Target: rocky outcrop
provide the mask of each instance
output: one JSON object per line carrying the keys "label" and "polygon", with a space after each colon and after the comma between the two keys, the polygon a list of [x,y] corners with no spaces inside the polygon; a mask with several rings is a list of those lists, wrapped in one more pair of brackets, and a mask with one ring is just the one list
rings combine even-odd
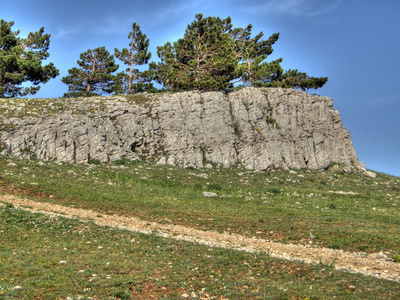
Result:
{"label": "rocky outcrop", "polygon": [[227,167],[236,166],[249,169],[296,168],[325,169],[333,162],[356,166],[358,161],[349,132],[342,125],[339,112],[334,110],[332,98],[311,95],[299,90],[275,88],[246,88],[227,94],[220,92],[185,92],[170,94],[141,94],[129,96],[117,96],[69,99],[26,99],[0,100],[0,108],[3,113],[0,119],[0,148],[2,152],[21,157],[34,155],[41,160],[55,159],[59,161],[82,164],[94,159],[104,162],[122,159],[154,159],[160,164],[170,164],[184,167],[191,166],[200,168],[212,163]]}

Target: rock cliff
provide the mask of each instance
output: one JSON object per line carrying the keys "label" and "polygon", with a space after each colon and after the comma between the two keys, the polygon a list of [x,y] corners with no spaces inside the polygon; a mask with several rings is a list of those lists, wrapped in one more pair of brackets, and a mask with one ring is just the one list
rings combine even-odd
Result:
{"label": "rock cliff", "polygon": [[356,166],[359,164],[349,133],[342,125],[339,112],[334,110],[332,98],[311,95],[299,90],[275,88],[247,88],[227,94],[220,92],[185,92],[169,94],[142,94],[127,96],[118,96],[66,99],[0,99],[0,151],[19,157],[35,156],[42,160],[55,159],[59,161],[82,164],[95,159],[104,162],[122,159],[154,159],[159,164],[170,164],[184,167],[191,166],[200,168],[212,163],[227,167],[236,166],[249,169],[296,168],[325,169],[333,162]]}

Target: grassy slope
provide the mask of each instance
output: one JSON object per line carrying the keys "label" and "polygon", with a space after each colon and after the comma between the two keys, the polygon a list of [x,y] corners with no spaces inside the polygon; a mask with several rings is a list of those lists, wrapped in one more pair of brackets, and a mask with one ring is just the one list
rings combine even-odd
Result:
{"label": "grassy slope", "polygon": [[[39,197],[44,201],[89,208],[100,211],[139,217],[148,220],[163,222],[170,220],[175,224],[180,224],[206,230],[219,230],[266,238],[281,242],[310,243],[310,231],[314,237],[313,242],[325,247],[356,251],[376,252],[383,250],[397,251],[400,239],[400,179],[382,174],[375,180],[357,173],[325,172],[301,170],[294,174],[287,172],[257,172],[216,168],[209,170],[182,169],[168,166],[155,166],[150,163],[140,162],[128,162],[122,170],[117,165],[91,166],[58,165],[52,162],[41,165],[36,161],[17,161],[2,157],[0,162],[2,189]],[[217,198],[202,198],[203,191],[210,191],[219,194]],[[14,161],[16,166],[7,166],[8,161]],[[353,192],[346,195],[333,192]]]}
{"label": "grassy slope", "polygon": [[[281,242],[312,243],[331,248],[371,253],[383,250],[389,252],[393,259],[398,259],[400,234],[400,179],[382,174],[374,180],[357,173],[327,172],[300,170],[295,175],[288,172],[255,172],[228,169],[196,170],[154,165],[150,163],[119,161],[125,164],[123,169],[118,165],[80,166],[14,159],[0,156],[0,190],[37,198],[38,200],[92,209],[113,214],[121,214],[159,222],[171,222],[206,230],[226,231],[261,237]],[[3,207],[0,217],[1,244],[0,294],[24,299],[87,296],[96,297],[145,298],[153,294],[159,297],[179,298],[181,294],[194,292],[199,296],[228,296],[232,298],[330,298],[334,296],[341,298],[396,298],[400,297],[399,284],[335,271],[330,266],[310,266],[270,259],[267,255],[252,255],[234,251],[215,249],[211,251],[206,247],[115,230],[63,219],[54,220]],[[218,198],[202,198],[203,190],[218,193]],[[23,290],[11,290],[16,285],[22,286]],[[331,192],[353,192],[346,195]],[[58,264],[63,260],[67,261],[67,265]]]}

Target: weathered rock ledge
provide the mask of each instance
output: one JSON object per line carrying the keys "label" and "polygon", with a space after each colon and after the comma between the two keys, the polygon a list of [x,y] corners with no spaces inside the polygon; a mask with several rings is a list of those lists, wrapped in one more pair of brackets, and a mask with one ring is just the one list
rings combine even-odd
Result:
{"label": "weathered rock ledge", "polygon": [[227,94],[220,92],[186,92],[170,94],[149,94],[69,99],[0,99],[0,151],[19,157],[25,157],[33,155],[42,160],[54,159],[59,161],[82,164],[94,159],[104,162],[122,159],[154,159],[160,164],[170,164],[184,167],[191,166],[200,168],[211,162],[226,167],[237,166],[249,169],[296,168],[325,169],[333,162],[354,166],[359,164],[348,130],[342,126],[339,112],[334,110],[332,98],[311,95],[299,90],[275,88],[247,88]]}

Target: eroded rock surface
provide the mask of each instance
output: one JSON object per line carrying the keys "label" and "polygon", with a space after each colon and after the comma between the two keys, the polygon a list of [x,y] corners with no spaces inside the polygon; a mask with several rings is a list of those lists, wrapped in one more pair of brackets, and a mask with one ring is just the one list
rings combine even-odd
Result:
{"label": "eroded rock surface", "polygon": [[247,88],[227,94],[220,92],[186,92],[170,94],[142,94],[129,97],[116,96],[69,99],[27,99],[10,101],[0,100],[0,108],[3,112],[0,118],[0,148],[3,153],[10,153],[14,156],[25,157],[34,155],[41,160],[55,159],[59,161],[82,164],[94,159],[104,162],[117,160],[121,158],[132,159],[154,159],[160,164],[170,164],[183,167],[192,166],[201,168],[213,163],[226,167],[237,166],[249,169],[296,168],[325,169],[333,162],[354,166],[359,164],[348,130],[342,126],[339,112],[334,110],[332,98],[311,95],[299,90],[275,88]]}

